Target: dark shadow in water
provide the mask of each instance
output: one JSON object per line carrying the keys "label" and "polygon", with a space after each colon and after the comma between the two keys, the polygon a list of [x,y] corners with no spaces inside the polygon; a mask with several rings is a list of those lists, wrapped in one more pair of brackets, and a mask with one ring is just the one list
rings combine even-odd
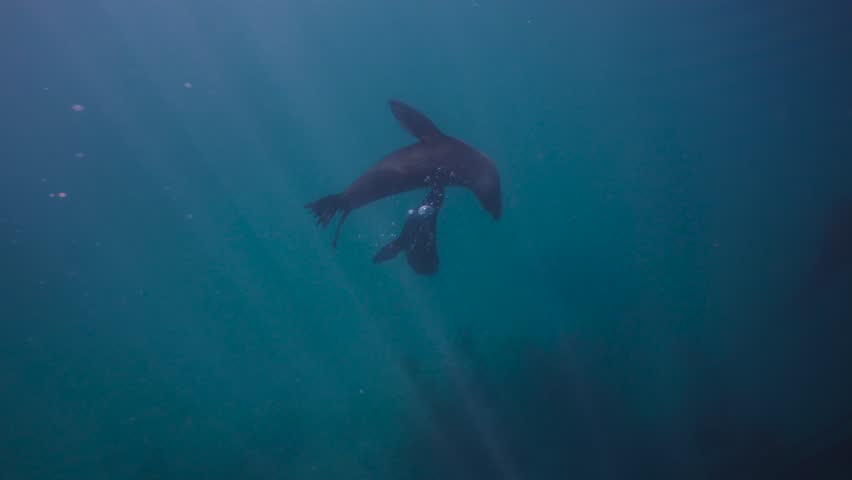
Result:
{"label": "dark shadow in water", "polygon": [[827,286],[835,283],[849,286],[849,282],[852,277],[852,201],[836,200],[829,210],[817,247],[816,257],[806,279],[817,286]]}
{"label": "dark shadow in water", "polygon": [[[429,413],[412,415],[407,421],[408,436],[395,459],[398,479],[506,479],[737,478],[851,478],[852,422],[848,409],[837,414],[832,425],[808,434],[782,423],[754,419],[732,394],[712,387],[710,378],[695,381],[704,396],[667,418],[643,419],[634,400],[621,392],[618,384],[596,376],[595,355],[570,347],[545,347],[529,344],[515,348],[516,368],[493,372],[469,350],[466,365],[454,365],[457,374],[430,378],[412,361],[407,368]],[[458,370],[467,372],[466,396],[449,378],[458,376]],[[465,404],[465,398],[474,397],[474,402]]]}
{"label": "dark shadow in water", "polygon": [[852,200],[836,199],[823,215],[817,231],[813,233],[814,243],[808,252],[810,259],[800,277],[794,280],[794,292],[790,300],[787,311],[790,316],[809,316],[821,310],[832,317],[824,319],[837,324],[833,326],[844,329],[848,334],[849,316],[842,315],[851,313],[848,307],[852,306]]}
{"label": "dark shadow in water", "polygon": [[807,378],[813,383],[809,388],[813,394],[820,394],[826,397],[825,404],[847,405],[852,403],[852,375],[849,370],[852,365],[852,199],[836,199],[825,213],[815,212],[822,219],[811,236],[815,240],[809,252],[810,261],[806,264],[800,275],[791,279],[789,297],[777,300],[778,311],[766,326],[766,330],[774,330],[785,346],[788,362],[795,363],[801,376]]}

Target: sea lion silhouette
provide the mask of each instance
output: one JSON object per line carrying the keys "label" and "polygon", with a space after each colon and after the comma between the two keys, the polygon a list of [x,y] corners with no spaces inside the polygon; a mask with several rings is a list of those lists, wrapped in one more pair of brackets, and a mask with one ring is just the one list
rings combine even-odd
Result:
{"label": "sea lion silhouette", "polygon": [[342,212],[332,243],[335,248],[344,221],[352,211],[365,205],[388,196],[424,187],[447,186],[461,186],[470,189],[477,197],[482,207],[492,215],[495,220],[500,218],[502,210],[500,180],[496,166],[490,158],[462,141],[444,134],[426,116],[400,101],[391,99],[389,103],[391,111],[406,131],[418,138],[418,142],[395,151],[387,155],[349,185],[344,192],[326,196],[305,205],[317,218],[317,224],[325,228],[338,211]]}
{"label": "sea lion silhouette", "polygon": [[444,186],[435,186],[416,209],[409,210],[408,215],[400,235],[377,252],[373,259],[374,263],[380,263],[396,257],[401,251],[405,251],[408,263],[415,272],[424,275],[437,273],[439,261],[437,250],[437,216],[443,204],[444,196]]}

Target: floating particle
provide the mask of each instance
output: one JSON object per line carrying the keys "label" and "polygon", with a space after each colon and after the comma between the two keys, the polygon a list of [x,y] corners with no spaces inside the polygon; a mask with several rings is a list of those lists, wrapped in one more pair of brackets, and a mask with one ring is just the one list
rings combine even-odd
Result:
{"label": "floating particle", "polygon": [[53,198],[57,195],[54,193],[49,193],[49,197],[52,198]]}
{"label": "floating particle", "polygon": [[47,182],[47,178],[42,178],[39,180],[43,183]]}
{"label": "floating particle", "polygon": [[81,112],[85,110],[85,106],[81,104],[75,104],[71,106],[71,110],[75,112]]}
{"label": "floating particle", "polygon": [[189,89],[193,88],[193,84],[190,82],[184,82],[183,85],[185,88]]}
{"label": "floating particle", "polygon": [[193,219],[193,215],[192,213],[188,213],[184,215],[184,218],[187,220],[191,220]]}
{"label": "floating particle", "polygon": [[74,156],[75,158],[82,159],[86,157],[86,154],[83,152],[78,152],[74,154]]}
{"label": "floating particle", "polygon": [[65,198],[67,197],[67,193],[65,192],[60,192],[56,194],[59,198]]}

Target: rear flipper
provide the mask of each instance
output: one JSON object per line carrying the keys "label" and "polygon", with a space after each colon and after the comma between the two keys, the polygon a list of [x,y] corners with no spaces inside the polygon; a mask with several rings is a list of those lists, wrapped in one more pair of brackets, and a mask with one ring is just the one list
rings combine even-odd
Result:
{"label": "rear flipper", "polygon": [[342,209],[342,196],[339,194],[335,194],[326,196],[316,201],[306,204],[305,208],[310,209],[317,218],[317,224],[326,227],[337,211]]}
{"label": "rear flipper", "polygon": [[316,201],[306,204],[304,207],[310,209],[317,218],[317,224],[325,228],[337,212],[339,210],[343,212],[340,218],[333,240],[332,246],[336,246],[337,240],[339,236],[342,225],[349,213],[344,198],[341,194],[332,194],[324,197]]}
{"label": "rear flipper", "polygon": [[434,228],[435,222],[432,221],[432,231],[421,231],[422,235],[417,240],[408,250],[406,255],[408,264],[417,274],[427,275],[436,273],[438,269],[439,261],[437,250],[436,238]]}
{"label": "rear flipper", "polygon": [[444,188],[436,185],[430,192],[417,209],[410,211],[399,237],[383,247],[374,257],[374,263],[379,263],[393,258],[402,251],[406,252],[407,262],[416,273],[427,275],[437,272],[439,262],[437,250],[437,216],[443,202]]}

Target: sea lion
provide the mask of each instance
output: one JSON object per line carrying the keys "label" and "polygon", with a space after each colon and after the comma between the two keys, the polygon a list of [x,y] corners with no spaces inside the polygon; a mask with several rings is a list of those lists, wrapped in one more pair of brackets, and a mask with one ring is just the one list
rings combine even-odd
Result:
{"label": "sea lion", "polygon": [[342,225],[352,211],[365,205],[388,196],[424,187],[447,186],[460,186],[468,188],[475,194],[483,208],[490,213],[495,220],[501,217],[501,196],[500,179],[496,166],[490,158],[462,141],[444,134],[426,116],[400,101],[391,99],[389,103],[390,109],[405,130],[417,138],[418,142],[390,153],[350,184],[344,192],[326,196],[305,205],[317,218],[317,224],[325,228],[338,211],[342,212],[331,246],[336,246]]}
{"label": "sea lion", "polygon": [[416,273],[424,275],[429,275],[437,272],[439,262],[437,250],[437,216],[443,204],[444,196],[444,186],[435,186],[416,209],[409,210],[408,215],[400,235],[377,252],[373,259],[374,263],[380,263],[392,259],[404,250],[409,264]]}

